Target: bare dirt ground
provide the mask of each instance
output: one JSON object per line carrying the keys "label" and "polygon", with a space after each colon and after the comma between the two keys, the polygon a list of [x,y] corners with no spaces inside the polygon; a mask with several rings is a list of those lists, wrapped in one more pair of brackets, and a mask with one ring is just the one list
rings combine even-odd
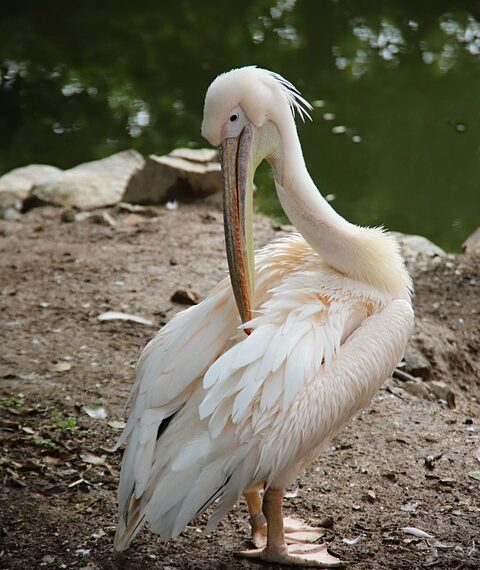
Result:
{"label": "bare dirt ground", "polygon": [[[220,211],[201,203],[172,210],[156,207],[153,219],[111,209],[115,227],[95,222],[95,218],[64,223],[59,209],[37,208],[24,215],[21,221],[0,222],[0,289],[1,293],[0,406],[1,450],[0,567],[5,569],[56,568],[103,569],[162,569],[255,568],[261,565],[232,557],[235,550],[248,547],[248,528],[245,504],[239,504],[210,536],[204,532],[204,520],[195,521],[177,540],[162,544],[146,528],[122,557],[113,555],[112,542],[116,521],[115,498],[121,452],[112,453],[139,352],[155,331],[182,307],[169,300],[178,288],[191,288],[204,296],[223,274],[226,268]],[[389,380],[366,411],[355,419],[298,481],[298,495],[285,499],[285,510],[315,524],[324,521],[333,552],[350,561],[354,569],[480,569],[480,479],[480,366],[480,259],[452,256],[415,269],[417,326],[414,342],[431,361],[433,379],[445,382],[456,397],[456,408],[449,408],[443,399],[423,399],[406,390],[401,381]],[[99,322],[97,316],[108,309],[138,314],[155,321],[153,326],[117,321]],[[277,235],[268,219],[256,218],[257,244],[264,243]],[[87,415],[85,406],[103,406],[108,417],[98,420]],[[419,538],[405,533],[403,527],[415,527],[431,533],[432,538]],[[360,537],[354,545],[343,541]]]}

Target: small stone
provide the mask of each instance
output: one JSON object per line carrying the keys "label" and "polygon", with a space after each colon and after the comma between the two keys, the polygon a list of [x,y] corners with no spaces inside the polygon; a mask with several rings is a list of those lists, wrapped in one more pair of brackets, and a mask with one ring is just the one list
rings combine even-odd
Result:
{"label": "small stone", "polygon": [[426,381],[430,380],[432,369],[431,363],[414,345],[408,345],[406,353],[404,357],[406,371],[413,376],[421,378]]}
{"label": "small stone", "polygon": [[177,303],[185,305],[196,305],[202,300],[200,295],[196,292],[190,289],[179,289],[171,296],[171,301]]}
{"label": "small stone", "polygon": [[91,550],[89,549],[80,548],[76,550],[75,549],[75,554],[80,557],[85,557],[90,555]]}
{"label": "small stone", "polygon": [[451,387],[444,382],[440,381],[432,381],[428,383],[428,384],[432,392],[438,399],[446,401],[449,408],[454,409],[456,406],[455,394],[452,390]]}
{"label": "small stone", "polygon": [[69,208],[66,208],[62,210],[61,217],[61,221],[65,223],[70,223],[75,221],[75,213],[73,209]]}
{"label": "small stone", "polygon": [[51,364],[48,368],[51,372],[57,373],[61,373],[66,372],[70,370],[72,366],[71,363],[63,361],[59,361],[61,362]]}
{"label": "small stone", "polygon": [[218,222],[217,215],[216,217],[215,213],[209,212],[202,216],[202,222],[207,223],[214,222]]}
{"label": "small stone", "polygon": [[133,213],[126,215],[122,220],[123,224],[133,226],[146,223],[145,222],[145,218],[143,216]]}
{"label": "small stone", "polygon": [[382,475],[385,478],[391,481],[396,481],[397,477],[396,473],[394,472],[390,472],[383,472]]}
{"label": "small stone", "polygon": [[332,517],[328,516],[324,517],[326,518],[320,519],[322,520],[318,523],[320,527],[325,528],[332,528],[334,524],[334,521]]}
{"label": "small stone", "polygon": [[433,470],[435,466],[435,462],[443,456],[442,452],[438,453],[429,455],[424,458],[425,465],[428,469]]}
{"label": "small stone", "polygon": [[110,227],[114,227],[118,224],[117,223],[113,217],[107,212],[100,212],[102,213],[92,215],[91,218],[93,222],[102,225]]}
{"label": "small stone", "polygon": [[404,505],[400,507],[401,510],[405,512],[414,513],[416,512],[418,507],[420,503],[416,502],[412,503],[409,503]]}
{"label": "small stone", "polygon": [[453,486],[455,485],[457,481],[453,478],[445,477],[446,478],[441,478],[439,481],[440,484],[446,486]]}
{"label": "small stone", "polygon": [[370,489],[369,491],[368,489],[365,495],[365,499],[370,502],[374,502],[377,500],[376,493],[372,490]]}
{"label": "small stone", "polygon": [[403,382],[401,383],[400,387],[407,392],[412,395],[426,400],[432,400],[431,394],[428,388],[425,383],[420,380],[416,380]]}

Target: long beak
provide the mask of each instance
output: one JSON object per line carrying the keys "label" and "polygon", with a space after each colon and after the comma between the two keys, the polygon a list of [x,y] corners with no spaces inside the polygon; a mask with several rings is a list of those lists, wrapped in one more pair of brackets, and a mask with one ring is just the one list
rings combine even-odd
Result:
{"label": "long beak", "polygon": [[[254,134],[252,126],[246,125],[238,138],[226,138],[221,147],[221,158],[224,181],[224,223],[227,257],[232,286],[240,316],[243,324],[251,320],[254,300],[254,255],[253,232],[253,182],[252,151]],[[248,334],[252,331],[245,329]]]}

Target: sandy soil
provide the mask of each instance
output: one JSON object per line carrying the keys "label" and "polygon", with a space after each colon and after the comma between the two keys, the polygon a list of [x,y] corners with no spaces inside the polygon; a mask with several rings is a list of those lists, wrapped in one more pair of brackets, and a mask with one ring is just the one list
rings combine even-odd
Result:
{"label": "sandy soil", "polygon": [[[203,519],[190,526],[178,540],[162,544],[146,528],[122,557],[113,555],[112,542],[116,521],[115,497],[121,452],[111,453],[139,352],[155,331],[183,306],[169,301],[177,288],[191,288],[204,296],[226,269],[220,212],[208,204],[181,205],[175,212],[156,207],[151,218],[113,209],[110,214],[117,224],[112,227],[98,216],[75,222],[63,222],[61,210],[46,208],[32,209],[19,221],[0,222],[0,282],[1,298],[0,405],[1,450],[0,567],[7,569],[48,568],[159,569],[256,568],[256,564],[232,557],[235,550],[248,546],[248,528],[245,504],[238,504],[213,534],[206,536]],[[405,390],[402,381],[389,380],[366,411],[354,420],[298,481],[298,495],[285,500],[286,511],[317,525],[323,520],[332,551],[351,562],[354,569],[480,569],[480,481],[474,477],[480,470],[480,344],[479,321],[480,259],[451,256],[415,269],[417,327],[414,341],[433,364],[433,379],[446,382],[457,398],[454,410],[442,400],[421,398]],[[100,322],[96,316],[109,309],[138,314],[155,321],[153,326],[118,321]],[[268,219],[256,218],[256,243],[264,243],[277,235]],[[95,420],[85,412],[85,406],[102,405],[109,417]],[[418,527],[434,536],[424,540],[404,533],[403,527]],[[361,537],[353,546],[342,540]]]}

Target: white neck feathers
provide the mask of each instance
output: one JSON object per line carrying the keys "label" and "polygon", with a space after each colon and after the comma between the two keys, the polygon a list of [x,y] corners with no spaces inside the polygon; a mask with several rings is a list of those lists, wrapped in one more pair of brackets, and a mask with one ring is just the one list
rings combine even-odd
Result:
{"label": "white neck feathers", "polygon": [[381,229],[360,227],[350,223],[337,213],[323,197],[314,184],[306,168],[294,121],[289,112],[288,120],[283,114],[282,125],[276,122],[281,141],[281,149],[276,149],[271,159],[278,196],[287,215],[305,239],[324,261],[338,271],[345,274],[351,278],[371,285],[395,298],[409,298],[412,287],[412,283],[401,256],[397,240],[390,234]]}

